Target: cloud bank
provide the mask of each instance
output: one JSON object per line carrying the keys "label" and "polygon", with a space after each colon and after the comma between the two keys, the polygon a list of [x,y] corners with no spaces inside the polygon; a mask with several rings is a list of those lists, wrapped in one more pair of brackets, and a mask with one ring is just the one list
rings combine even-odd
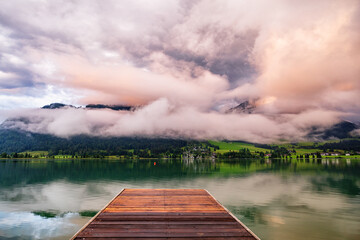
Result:
{"label": "cloud bank", "polygon": [[[15,0],[0,2],[0,107],[14,111],[3,111],[2,118],[25,116],[36,122],[21,128],[64,136],[75,134],[173,136],[204,138],[223,138],[253,141],[272,141],[276,139],[303,139],[312,126],[327,127],[343,118],[358,121],[360,109],[360,2],[355,0],[305,1],[299,3],[282,0],[271,2],[263,0],[249,1],[234,0],[164,1],[95,1],[27,1]],[[136,112],[126,113],[67,109],[52,111],[15,110],[20,107],[39,107],[54,101],[80,105],[92,103],[138,105],[146,106]],[[251,99],[256,103],[257,111],[251,115],[223,114],[227,110],[247,99]]]}
{"label": "cloud bank", "polygon": [[304,112],[300,114],[284,114],[279,117],[271,117],[260,114],[223,114],[215,111],[203,112],[194,107],[177,107],[173,105],[166,99],[160,99],[133,112],[123,111],[78,109],[72,108],[50,110],[46,109],[25,110],[20,113],[16,111],[8,115],[8,119],[3,123],[3,127],[28,131],[37,133],[52,134],[63,137],[82,134],[106,137],[111,136],[133,136],[182,138],[203,140],[208,139],[217,139],[242,140],[263,143],[267,143],[284,139],[292,141],[306,140],[308,132],[315,126],[319,129],[332,126],[337,120],[336,113],[329,111],[316,110]]}

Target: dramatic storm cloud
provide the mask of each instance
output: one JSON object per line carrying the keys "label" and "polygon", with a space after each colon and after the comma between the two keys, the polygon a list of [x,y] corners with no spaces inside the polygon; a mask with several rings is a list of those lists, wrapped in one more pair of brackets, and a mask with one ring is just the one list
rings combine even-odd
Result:
{"label": "dramatic storm cloud", "polygon": [[[201,138],[223,138],[265,142],[281,139],[297,140],[305,138],[308,130],[314,127],[327,127],[342,119],[359,120],[360,109],[360,2],[356,0],[282,1],[265,1],[217,0],[207,1],[166,0],[150,1],[80,1],[25,1],[0,1],[0,108],[9,110],[2,110],[0,121],[6,118],[18,119],[22,117],[31,119],[26,123],[13,121],[14,126],[27,130],[69,136],[74,134],[167,136]],[[115,112],[77,109],[47,110],[28,110],[23,108],[36,108],[52,102],[62,102],[75,105],[94,103],[144,106],[133,112]],[[224,112],[245,100],[250,100],[256,107],[255,113],[249,115]]]}

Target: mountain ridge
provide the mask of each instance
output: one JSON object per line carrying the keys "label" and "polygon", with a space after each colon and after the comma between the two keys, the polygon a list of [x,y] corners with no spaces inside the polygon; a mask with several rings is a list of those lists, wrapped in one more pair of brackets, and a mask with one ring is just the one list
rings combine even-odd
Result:
{"label": "mountain ridge", "polygon": [[72,105],[68,104],[60,103],[52,103],[50,104],[42,106],[41,109],[61,109],[66,108],[85,109],[110,109],[116,111],[132,111],[136,109],[136,107],[127,105],[118,105],[96,104],[88,104],[84,106],[76,107]]}
{"label": "mountain ridge", "polygon": [[225,113],[242,113],[249,114],[253,113],[256,109],[256,105],[251,101],[247,100],[238,105],[227,110]]}

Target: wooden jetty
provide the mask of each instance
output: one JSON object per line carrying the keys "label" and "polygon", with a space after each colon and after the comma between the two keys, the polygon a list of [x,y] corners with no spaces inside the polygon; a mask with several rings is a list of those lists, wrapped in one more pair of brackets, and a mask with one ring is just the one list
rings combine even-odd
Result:
{"label": "wooden jetty", "polygon": [[251,240],[260,239],[217,201],[206,190],[200,189],[124,189],[106,206],[81,229],[76,233],[72,239],[76,240],[85,239],[148,239],[211,239],[215,240],[222,239],[231,239]]}

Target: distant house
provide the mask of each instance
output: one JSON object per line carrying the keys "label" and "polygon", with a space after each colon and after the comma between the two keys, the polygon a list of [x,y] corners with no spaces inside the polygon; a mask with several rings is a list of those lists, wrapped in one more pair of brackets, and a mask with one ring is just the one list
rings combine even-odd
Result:
{"label": "distant house", "polygon": [[337,153],[331,153],[331,156],[339,156],[339,154]]}
{"label": "distant house", "polygon": [[350,153],[346,153],[345,156],[350,156]]}

